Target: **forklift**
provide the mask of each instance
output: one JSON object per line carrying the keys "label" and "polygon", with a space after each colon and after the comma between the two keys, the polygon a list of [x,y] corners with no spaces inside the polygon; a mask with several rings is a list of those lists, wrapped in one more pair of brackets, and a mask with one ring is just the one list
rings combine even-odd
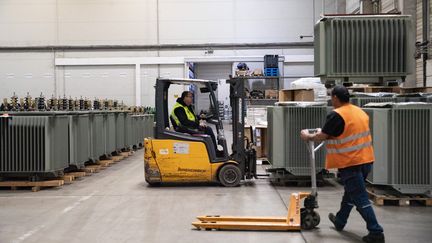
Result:
{"label": "forklift", "polygon": [[[232,109],[232,126],[233,134],[232,153],[228,154],[227,144],[222,123],[218,109],[218,104],[215,92],[218,86],[216,81],[197,79],[177,79],[157,78],[155,89],[155,122],[154,137],[144,139],[145,152],[144,157],[144,169],[146,182],[150,185],[157,185],[165,183],[183,183],[216,182],[226,187],[234,187],[239,185],[242,180],[256,178],[256,152],[253,146],[253,141],[246,140],[244,132],[245,102],[244,79],[231,79],[227,81],[230,85],[230,102]],[[168,90],[174,85],[192,85],[199,88],[201,93],[209,94],[210,107],[204,118],[206,122],[216,127],[216,140],[223,150],[217,152],[210,136],[198,132],[186,133],[177,131],[175,122],[169,117],[168,102]]]}
{"label": "forklift", "polygon": [[[251,129],[251,140],[247,140],[244,133],[245,101],[246,95],[244,83],[245,79],[239,78],[232,78],[226,81],[230,86],[230,102],[232,109],[232,126],[233,134],[232,153],[228,154],[227,145],[222,124],[217,107],[217,100],[214,92],[217,90],[217,82],[208,80],[190,79],[156,79],[156,124],[153,138],[146,138],[144,142],[144,169],[146,182],[150,185],[157,185],[167,183],[217,182],[226,187],[237,187],[242,179],[248,179],[257,178],[256,167],[256,152],[253,145],[253,134]],[[214,229],[237,230],[290,230],[313,229],[320,223],[319,214],[313,209],[318,208],[316,180],[315,173],[311,173],[312,185],[312,191],[295,193],[290,195],[290,204],[287,217],[239,217],[212,215],[196,217],[200,220],[192,223],[196,228],[209,230]],[[215,125],[217,133],[217,143],[224,149],[222,154],[216,152],[211,138],[207,135],[196,133],[191,134],[175,131],[174,122],[169,118],[168,101],[168,91],[171,85],[193,85],[200,88],[200,93],[209,93],[210,108],[204,119],[209,123]],[[315,172],[315,158],[314,154],[324,143],[315,148],[311,140],[308,145],[311,162],[311,170]],[[301,202],[304,198],[304,207],[301,207]],[[311,133],[317,131],[313,129],[309,129]]]}

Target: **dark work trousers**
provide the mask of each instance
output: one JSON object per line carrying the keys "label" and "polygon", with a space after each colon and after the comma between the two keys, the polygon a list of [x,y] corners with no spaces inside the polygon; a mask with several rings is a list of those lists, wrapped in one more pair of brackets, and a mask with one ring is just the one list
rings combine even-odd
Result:
{"label": "dark work trousers", "polygon": [[178,132],[193,134],[201,134],[203,133],[210,136],[213,143],[214,144],[215,152],[218,151],[217,146],[215,135],[211,127],[199,127],[199,129],[191,129],[181,126],[179,127],[177,127],[176,130]]}
{"label": "dark work trousers", "polygon": [[370,164],[366,164],[340,169],[339,170],[341,179],[344,185],[344,193],[341,204],[341,207],[339,211],[336,215],[336,224],[342,228],[346,225],[348,218],[353,206],[356,206],[357,210],[366,222],[368,231],[373,234],[380,234],[383,232],[383,228],[378,224],[372,205],[369,200],[365,185],[365,180],[372,168],[372,163],[368,163]]}
{"label": "dark work trousers", "polygon": [[217,147],[217,143],[216,140],[215,135],[211,127],[207,126],[208,127],[200,127],[200,131],[201,131],[210,136],[213,142],[215,149],[215,151],[218,151]]}

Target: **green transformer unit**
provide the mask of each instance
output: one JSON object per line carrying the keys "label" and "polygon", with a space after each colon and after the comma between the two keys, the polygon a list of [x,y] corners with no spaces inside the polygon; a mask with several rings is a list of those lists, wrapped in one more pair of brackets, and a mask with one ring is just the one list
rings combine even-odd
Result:
{"label": "green transformer unit", "polygon": [[0,176],[15,177],[30,177],[34,179],[38,177],[55,177],[63,175],[63,170],[69,166],[68,149],[68,128],[69,118],[66,113],[58,112],[9,112],[7,116],[0,117]]}
{"label": "green transformer unit", "polygon": [[420,103],[396,103],[388,107],[365,107],[364,110],[369,116],[375,156],[375,160],[373,170],[368,177],[368,181],[375,185],[382,185],[389,186],[402,193],[413,194],[424,194],[432,196],[432,104]]}
{"label": "green transformer unit", "polygon": [[81,111],[68,112],[69,118],[69,164],[78,168],[82,168],[85,166],[85,162],[89,161],[91,158],[91,145],[90,121],[89,112]]}
{"label": "green transformer unit", "polygon": [[387,81],[404,81],[407,75],[413,72],[414,65],[415,35],[412,25],[411,16],[399,15],[355,15],[335,16],[325,16],[315,25],[314,34],[314,38],[315,76],[320,77],[323,83],[340,83],[344,82],[361,83],[375,83],[386,84]]}
{"label": "green transformer unit", "polygon": [[106,133],[104,125],[104,115],[102,111],[100,111],[94,110],[96,111],[91,111],[89,112],[90,116],[90,145],[91,143],[90,150],[90,159],[95,162],[99,160],[101,156],[105,155],[105,142],[106,144],[105,137],[106,137],[105,133]]}
{"label": "green transformer unit", "polygon": [[[317,128],[322,127],[325,121],[327,113],[327,107],[325,103],[313,102],[308,102],[310,104],[290,102],[284,102],[285,104],[277,106],[271,106],[267,107],[268,132],[268,158],[271,165],[268,171],[272,173],[272,178],[284,180],[290,180],[305,179],[310,180],[310,163],[307,145],[300,137],[300,131],[303,129]],[[316,168],[318,173],[324,171],[325,155],[325,149],[321,148],[316,154]]]}

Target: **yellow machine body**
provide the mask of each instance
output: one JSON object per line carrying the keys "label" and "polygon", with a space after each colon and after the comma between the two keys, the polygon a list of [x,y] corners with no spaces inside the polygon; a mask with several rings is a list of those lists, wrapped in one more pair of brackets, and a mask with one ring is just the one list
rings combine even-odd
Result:
{"label": "yellow machine body", "polygon": [[309,193],[302,192],[298,193],[292,193],[290,197],[290,203],[287,217],[245,217],[223,216],[216,215],[210,216],[197,216],[198,221],[191,223],[198,229],[204,229],[209,230],[213,229],[234,230],[245,230],[268,231],[301,231],[301,200],[311,194]]}
{"label": "yellow machine body", "polygon": [[234,161],[228,161],[213,163],[210,162],[207,149],[204,143],[200,142],[166,139],[160,139],[146,138],[144,142],[145,153],[144,154],[144,165],[146,181],[150,184],[164,183],[189,182],[217,182],[218,180],[217,175],[220,168],[227,163],[238,164]]}

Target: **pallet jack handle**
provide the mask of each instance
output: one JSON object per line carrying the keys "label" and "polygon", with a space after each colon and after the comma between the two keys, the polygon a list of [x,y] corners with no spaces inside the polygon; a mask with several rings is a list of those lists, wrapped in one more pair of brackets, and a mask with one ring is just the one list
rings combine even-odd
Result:
{"label": "pallet jack handle", "polygon": [[[310,155],[311,175],[311,188],[312,190],[311,195],[315,197],[317,196],[317,190],[316,173],[315,156],[315,152],[319,150],[324,144],[324,142],[321,142],[316,148],[314,141],[308,141],[308,148]],[[313,134],[318,132],[318,129],[308,129],[309,133]]]}

